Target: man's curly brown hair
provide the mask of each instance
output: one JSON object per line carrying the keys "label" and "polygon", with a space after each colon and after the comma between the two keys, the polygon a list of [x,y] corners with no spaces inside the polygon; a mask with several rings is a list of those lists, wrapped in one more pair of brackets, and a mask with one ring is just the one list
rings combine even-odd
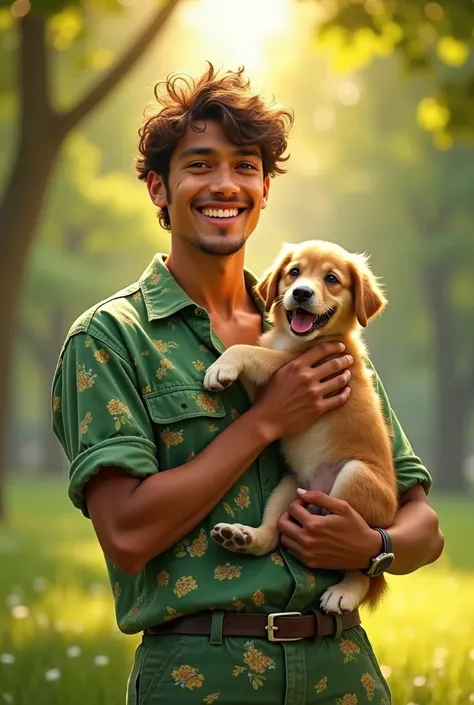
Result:
{"label": "man's curly brown hair", "polygon": [[[186,75],[172,74],[155,86],[154,93],[159,110],[145,121],[139,132],[139,156],[136,160],[136,169],[139,179],[146,180],[151,170],[163,177],[170,201],[168,180],[171,158],[179,140],[183,137],[189,127],[197,131],[196,121],[215,120],[221,124],[228,139],[235,145],[257,145],[261,148],[264,177],[285,173],[283,165],[289,156],[283,156],[286,150],[288,135],[294,120],[292,111],[273,104],[265,103],[261,97],[250,92],[250,81],[245,77],[243,66],[236,71],[219,73],[209,61],[209,69],[200,79],[195,80]],[[167,207],[159,210],[158,216],[161,226],[170,231],[170,219]]]}

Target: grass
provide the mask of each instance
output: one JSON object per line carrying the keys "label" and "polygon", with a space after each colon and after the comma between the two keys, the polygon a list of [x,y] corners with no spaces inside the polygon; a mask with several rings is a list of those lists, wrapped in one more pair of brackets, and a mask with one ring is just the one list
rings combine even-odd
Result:
{"label": "grass", "polygon": [[[11,482],[8,489],[9,525],[0,530],[0,701],[17,705],[81,705],[87,701],[92,705],[116,705],[123,703],[127,677],[139,637],[123,637],[115,627],[113,605],[104,564],[90,524],[69,504],[63,483],[55,480],[27,484],[23,481]],[[364,624],[392,690],[395,705],[455,705],[474,702],[474,555],[469,537],[474,534],[474,516],[471,499],[449,499],[433,498],[446,538],[446,551],[437,565],[425,568],[410,576],[390,577],[391,596],[374,616],[365,615]]]}

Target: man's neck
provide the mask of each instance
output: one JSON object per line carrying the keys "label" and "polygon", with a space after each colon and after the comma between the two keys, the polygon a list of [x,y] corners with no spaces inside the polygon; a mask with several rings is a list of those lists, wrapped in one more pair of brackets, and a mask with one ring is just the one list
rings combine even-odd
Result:
{"label": "man's neck", "polygon": [[222,319],[231,318],[235,312],[249,307],[249,297],[245,287],[244,270],[244,247],[234,255],[224,256],[209,255],[194,248],[183,247],[173,244],[170,254],[166,260],[166,266],[181,287],[191,299],[211,313]]}

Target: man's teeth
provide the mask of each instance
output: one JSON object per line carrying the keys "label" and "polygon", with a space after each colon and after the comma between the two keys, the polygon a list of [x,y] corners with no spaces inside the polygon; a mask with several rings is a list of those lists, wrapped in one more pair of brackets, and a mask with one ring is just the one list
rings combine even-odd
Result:
{"label": "man's teeth", "polygon": [[208,217],[223,218],[227,218],[236,217],[239,212],[237,208],[227,209],[220,209],[202,208],[202,214]]}

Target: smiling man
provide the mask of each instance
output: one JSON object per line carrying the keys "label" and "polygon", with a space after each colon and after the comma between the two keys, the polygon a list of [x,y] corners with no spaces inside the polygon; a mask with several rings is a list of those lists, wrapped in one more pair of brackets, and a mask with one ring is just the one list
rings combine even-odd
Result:
{"label": "smiling man", "polygon": [[[279,438],[298,433],[346,401],[350,393],[350,358],[337,342],[316,347],[280,369],[252,406],[242,385],[236,384],[219,394],[208,394],[203,387],[204,370],[231,344],[256,342],[267,327],[263,303],[253,295],[254,277],[244,269],[245,245],[268,202],[271,177],[282,174],[292,114],[253,95],[242,71],[217,74],[212,66],[198,81],[174,75],[156,89],[157,109],[142,127],[137,170],[171,238],[170,255],[157,254],[138,281],[87,311],[73,324],[65,342],[53,382],[53,427],[71,462],[69,498],[92,522],[104,554],[115,601],[117,622],[124,635],[143,632],[128,683],[128,703],[156,705],[178,699],[178,703],[271,703],[275,705],[390,703],[390,693],[356,611],[334,618],[318,611],[320,597],[345,569],[408,573],[437,559],[444,546],[437,519],[425,496],[432,479],[406,440],[376,374],[374,380],[393,434],[393,452],[401,506],[393,526],[384,537],[343,502],[312,491],[293,503],[280,520],[280,548],[265,557],[231,554],[210,538],[215,523],[230,521],[259,526],[265,504],[286,469],[279,448]],[[330,509],[330,516],[313,516],[305,507],[310,502]]]}

